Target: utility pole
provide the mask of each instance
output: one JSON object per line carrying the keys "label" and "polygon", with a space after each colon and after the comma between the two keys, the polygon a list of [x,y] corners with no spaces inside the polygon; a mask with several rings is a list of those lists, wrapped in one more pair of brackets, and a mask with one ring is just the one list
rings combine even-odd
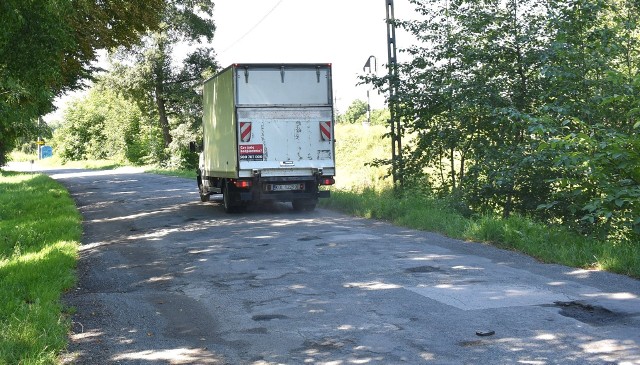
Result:
{"label": "utility pole", "polygon": [[397,88],[398,80],[395,19],[394,10],[394,4],[393,0],[385,0],[386,6],[387,39],[388,57],[389,98],[389,103],[390,117],[389,121],[390,127],[390,134],[392,142],[392,172],[394,188],[397,191],[403,184],[403,178],[400,170],[402,165],[401,122],[397,115]]}
{"label": "utility pole", "polygon": [[[377,73],[377,60],[375,56],[371,55],[367,60],[363,68],[363,72],[365,72],[367,68],[369,69],[368,73],[369,75]],[[367,126],[370,125],[371,121],[371,117],[370,96],[370,91],[371,87],[369,87],[367,91]],[[371,62],[372,58],[374,62],[374,65],[372,69]]]}

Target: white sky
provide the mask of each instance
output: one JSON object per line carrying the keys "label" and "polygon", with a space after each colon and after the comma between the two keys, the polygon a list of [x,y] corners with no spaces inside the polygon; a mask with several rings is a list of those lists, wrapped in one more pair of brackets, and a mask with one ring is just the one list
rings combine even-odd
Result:
{"label": "white sky", "polygon": [[[343,113],[354,99],[366,100],[368,85],[356,86],[358,75],[364,75],[363,67],[369,56],[376,56],[378,75],[386,74],[387,55],[386,0],[215,0],[214,21],[217,27],[212,44],[217,54],[217,60],[222,68],[234,63],[331,63],[333,72],[333,91],[338,111]],[[406,19],[414,17],[413,6],[406,0],[394,0],[395,18]],[[44,118],[49,121],[61,118],[67,102],[83,92],[77,92],[69,96],[62,96],[56,103],[59,109]],[[408,34],[397,31],[397,49],[410,47],[411,38]],[[371,106],[375,109],[384,107],[384,96],[371,91]]]}
{"label": "white sky", "polygon": [[[386,0],[216,0],[214,11],[214,18],[217,28],[213,43],[220,66],[225,67],[232,63],[255,62],[280,63],[332,63],[334,95],[339,112],[344,112],[354,99],[366,100],[367,85],[356,86],[358,75],[364,75],[363,67],[370,55],[376,56],[379,76],[386,73],[387,55]],[[413,17],[413,8],[407,0],[394,0],[395,18],[404,19]],[[384,107],[384,97],[371,92],[372,108]],[[397,48],[407,47],[402,38],[405,34],[397,33]]]}

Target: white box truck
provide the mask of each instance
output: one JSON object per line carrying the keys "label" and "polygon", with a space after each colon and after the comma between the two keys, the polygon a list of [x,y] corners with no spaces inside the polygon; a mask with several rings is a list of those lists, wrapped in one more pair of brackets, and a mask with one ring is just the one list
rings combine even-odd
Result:
{"label": "white box truck", "polygon": [[203,139],[200,145],[200,155],[197,180],[201,201],[208,201],[212,194],[223,194],[224,211],[231,212],[241,210],[252,202],[273,201],[292,202],[294,210],[313,210],[319,198],[329,197],[330,192],[319,187],[334,184],[335,167],[334,128],[331,64],[234,64],[205,81],[203,93]]}

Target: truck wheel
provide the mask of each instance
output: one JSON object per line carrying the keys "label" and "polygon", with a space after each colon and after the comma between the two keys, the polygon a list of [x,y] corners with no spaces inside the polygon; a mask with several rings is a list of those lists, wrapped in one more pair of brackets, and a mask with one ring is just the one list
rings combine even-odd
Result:
{"label": "truck wheel", "polygon": [[292,205],[294,210],[297,211],[312,211],[316,208],[317,200],[311,199],[297,199],[292,201]]}
{"label": "truck wheel", "polygon": [[234,204],[233,198],[231,190],[227,182],[224,183],[223,198],[223,203],[224,209],[226,213],[234,213],[238,211],[238,206]]}
{"label": "truck wheel", "polygon": [[210,200],[210,195],[204,192],[204,187],[202,183],[202,178],[199,174],[197,177],[198,188],[199,190],[199,195],[202,202],[206,202]]}

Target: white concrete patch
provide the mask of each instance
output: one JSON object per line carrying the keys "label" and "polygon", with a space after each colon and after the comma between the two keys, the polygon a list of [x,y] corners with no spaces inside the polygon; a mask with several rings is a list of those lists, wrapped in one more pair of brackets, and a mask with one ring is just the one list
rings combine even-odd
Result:
{"label": "white concrete patch", "polygon": [[478,283],[474,284],[451,284],[439,285],[431,287],[421,287],[405,288],[418,294],[451,306],[464,310],[472,310],[546,304],[551,304],[557,301],[571,301],[566,295],[541,288],[520,285],[506,284]]}
{"label": "white concrete patch", "polygon": [[187,296],[195,300],[200,300],[209,294],[208,288],[201,287],[194,285],[187,285],[180,289]]}

